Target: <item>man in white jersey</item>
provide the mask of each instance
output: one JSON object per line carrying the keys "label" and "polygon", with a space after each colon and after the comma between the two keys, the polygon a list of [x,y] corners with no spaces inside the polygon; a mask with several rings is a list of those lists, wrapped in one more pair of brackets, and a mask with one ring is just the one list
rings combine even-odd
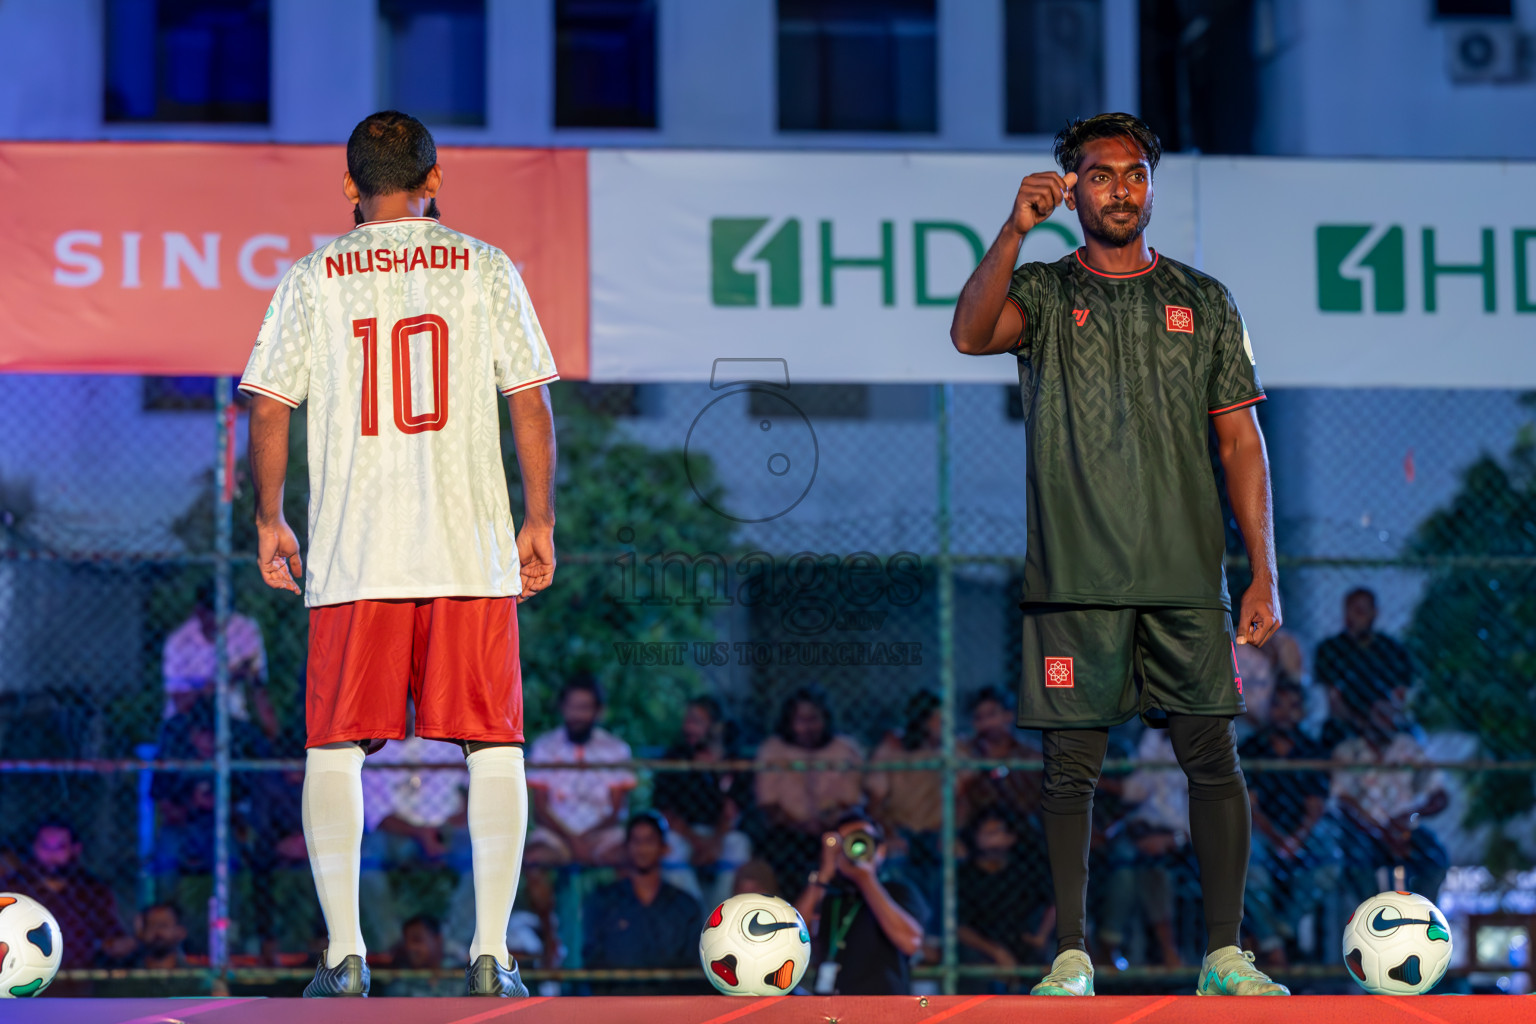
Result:
{"label": "man in white jersey", "polygon": [[[518,272],[502,250],[440,225],[435,197],[443,180],[431,134],[415,118],[387,110],[361,121],[348,140],[344,192],[355,205],[356,228],[293,264],[277,288],[239,387],[252,396],[250,458],[255,485],[260,567],[268,586],[295,591],[302,568],[296,537],[282,516],[290,410],[308,400],[309,546],[305,601],[310,610],[303,829],[330,942],[305,996],[366,995],[370,983],[357,907],[363,810],[361,770],[365,752],[406,735],[407,702],[415,704],[415,734],[462,745],[470,777],[467,811],[477,918],[465,984],[469,995],[527,995],[504,941],[520,869],[527,814],[516,604],[549,586],[554,572],[554,432],[546,385],[557,378],[553,358]],[[515,535],[500,445],[496,392],[507,397],[523,484],[525,520]]]}

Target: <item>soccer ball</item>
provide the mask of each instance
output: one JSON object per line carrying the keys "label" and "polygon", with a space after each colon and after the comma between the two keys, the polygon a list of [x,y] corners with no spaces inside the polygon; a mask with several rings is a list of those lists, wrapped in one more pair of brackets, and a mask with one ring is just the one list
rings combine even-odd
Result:
{"label": "soccer ball", "polygon": [[706,976],[722,994],[763,996],[782,995],[792,991],[802,978],[809,963],[810,937],[805,923],[793,906],[777,897],[755,894],[732,896],[713,910],[700,936],[700,959]]}
{"label": "soccer ball", "polygon": [[1343,937],[1343,955],[1350,974],[1367,991],[1374,994],[1417,995],[1432,989],[1442,978],[1452,957],[1452,938],[1443,914],[1430,900],[1411,892],[1387,891],[1371,897],[1358,906],[1346,924]]}
{"label": "soccer ball", "polygon": [[28,896],[15,893],[0,893],[0,997],[28,997],[38,995],[51,983],[59,969],[62,951],[62,938],[56,919],[44,906]]}

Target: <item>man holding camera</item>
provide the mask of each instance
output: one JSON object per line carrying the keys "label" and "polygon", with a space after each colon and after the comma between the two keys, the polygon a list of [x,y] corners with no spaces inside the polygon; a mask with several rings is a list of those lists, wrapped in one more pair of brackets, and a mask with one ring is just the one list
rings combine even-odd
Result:
{"label": "man holding camera", "polygon": [[883,831],[862,812],[852,810],[822,837],[820,865],[810,876],[795,906],[812,932],[813,992],[822,995],[909,995],[911,960],[922,949],[928,907],[918,891],[898,879],[884,882],[877,876],[886,854]]}

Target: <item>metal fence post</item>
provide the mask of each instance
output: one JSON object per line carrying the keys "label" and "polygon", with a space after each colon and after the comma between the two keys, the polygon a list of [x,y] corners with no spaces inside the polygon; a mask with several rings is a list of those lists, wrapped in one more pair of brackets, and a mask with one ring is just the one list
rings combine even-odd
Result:
{"label": "metal fence post", "polygon": [[209,964],[217,983],[227,972],[229,962],[228,937],[230,881],[229,870],[231,741],[228,702],[230,680],[227,632],[231,605],[230,565],[232,544],[233,455],[234,436],[231,377],[221,375],[216,382],[217,455],[215,466],[215,606],[216,624],[215,647],[215,817],[213,893],[209,905]]}
{"label": "metal fence post", "polygon": [[953,406],[953,384],[943,382],[937,389],[938,490],[938,625],[942,734],[942,812],[940,837],[942,873],[941,910],[943,989],[945,994],[955,994],[957,988],[956,903],[956,865],[955,861],[956,821],[956,685],[954,665],[954,588],[951,537],[952,462],[950,449]]}

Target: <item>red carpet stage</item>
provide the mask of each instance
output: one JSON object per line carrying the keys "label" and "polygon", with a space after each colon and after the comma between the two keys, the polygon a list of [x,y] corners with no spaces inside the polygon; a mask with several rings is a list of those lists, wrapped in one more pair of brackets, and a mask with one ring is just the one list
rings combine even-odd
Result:
{"label": "red carpet stage", "polygon": [[1079,1024],[1245,1024],[1296,1021],[1306,1024],[1515,1024],[1536,1021],[1536,996],[1373,997],[1361,996],[1318,996],[1277,999],[1101,996],[1088,999],[997,996],[847,998],[785,997],[763,999],[712,997],[562,998],[496,1002],[478,999],[414,999],[320,1000],[225,998],[159,1000],[43,999],[0,1003],[0,1022],[25,1024],[422,1024],[737,1024],[1033,1024],[1037,1021]]}

